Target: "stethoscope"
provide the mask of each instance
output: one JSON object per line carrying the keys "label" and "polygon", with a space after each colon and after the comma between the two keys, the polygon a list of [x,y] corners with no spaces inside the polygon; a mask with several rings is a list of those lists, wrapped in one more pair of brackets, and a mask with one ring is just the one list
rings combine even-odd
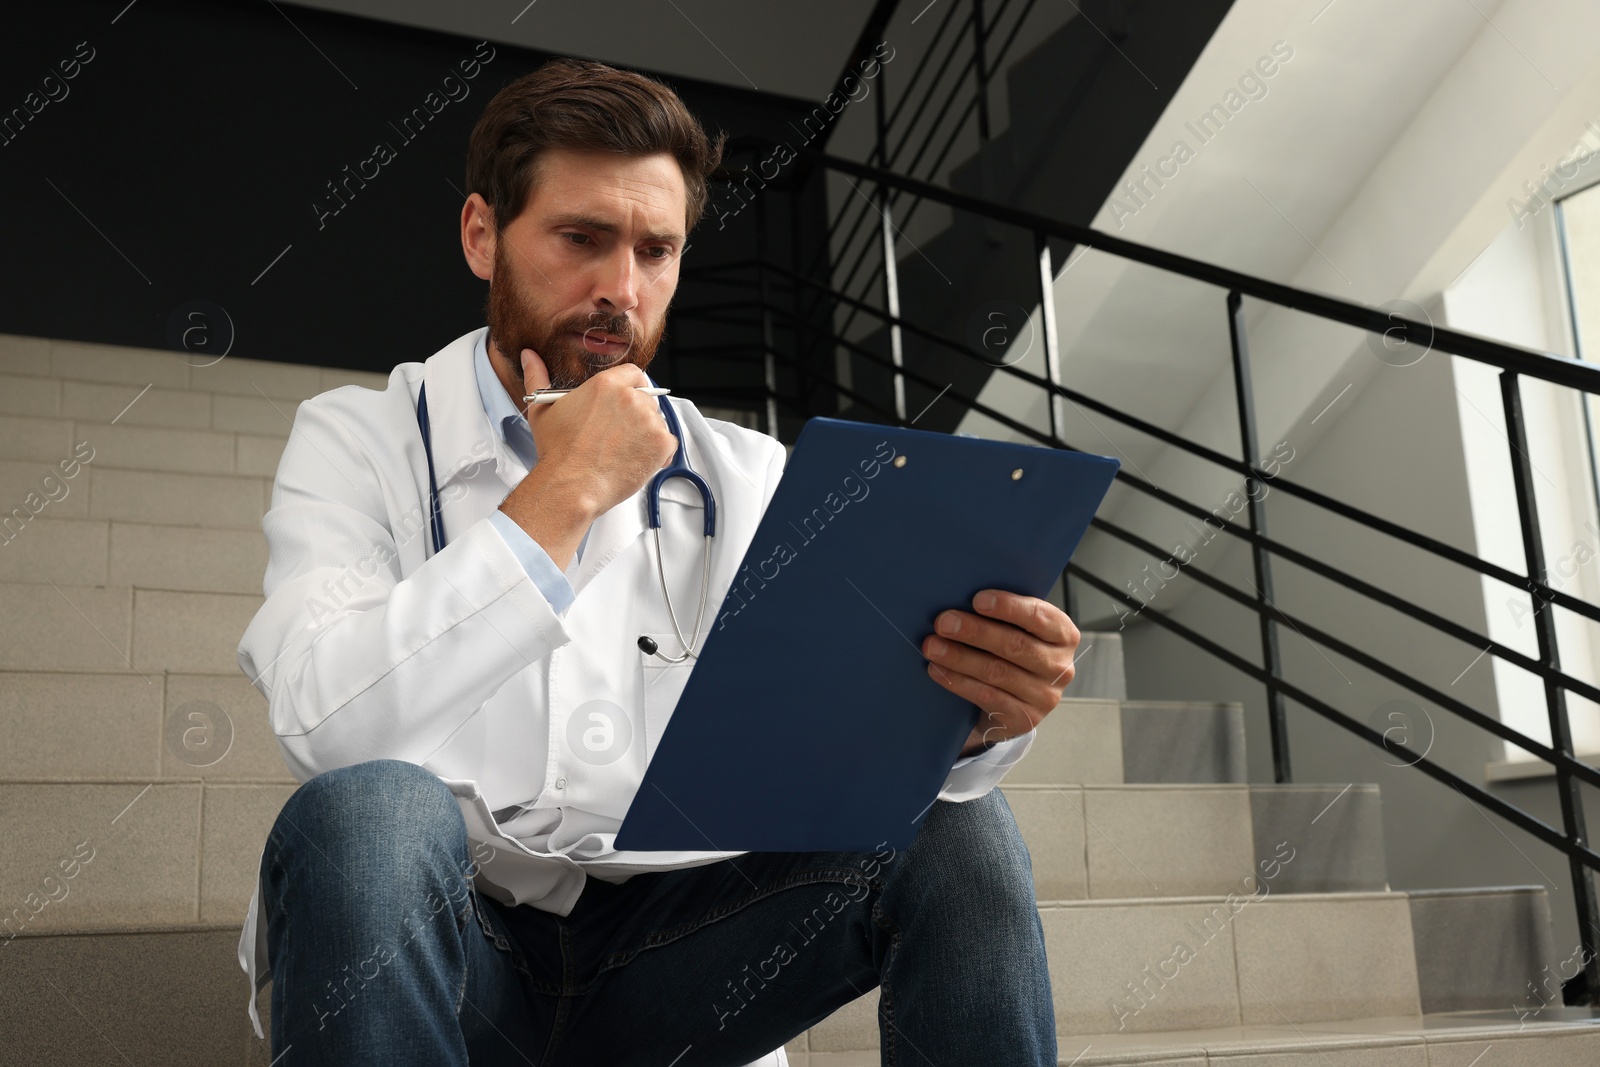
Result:
{"label": "stethoscope", "polygon": [[[671,463],[656,473],[648,484],[646,497],[648,526],[653,531],[660,583],[675,633],[684,651],[674,658],[661,653],[656,642],[647,635],[640,635],[636,644],[646,655],[654,655],[668,663],[678,664],[696,656],[693,645],[684,635],[676,615],[666,580],[661,542],[660,495],[661,485],[675,477],[685,478],[698,490],[704,505],[704,546],[700,604],[693,632],[698,638],[708,598],[712,539],[715,532],[715,499],[707,483],[689,465],[683,436],[677,416],[665,394],[657,398],[663,416],[678,445]],[[446,543],[431,447],[430,425],[424,384],[418,392],[417,417],[427,459],[430,494],[430,528],[433,553],[440,553]]]}

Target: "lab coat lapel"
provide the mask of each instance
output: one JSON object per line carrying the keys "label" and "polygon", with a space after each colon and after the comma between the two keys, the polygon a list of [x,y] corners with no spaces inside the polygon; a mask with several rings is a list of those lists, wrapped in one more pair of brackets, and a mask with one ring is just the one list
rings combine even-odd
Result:
{"label": "lab coat lapel", "polygon": [[600,516],[592,526],[572,584],[576,596],[605,565],[636,540],[646,527],[646,489],[642,488],[631,497],[622,501]]}
{"label": "lab coat lapel", "polygon": [[[479,391],[474,363],[477,339],[485,327],[454,341],[424,362],[436,481],[440,491],[440,506],[446,531],[451,540],[487,514],[514,488],[522,469],[492,428]],[[427,500],[427,472],[425,467],[419,472],[421,497],[425,508]]]}
{"label": "lab coat lapel", "polygon": [[475,343],[486,327],[462,336],[426,360],[424,373],[430,417],[430,430],[436,479],[441,490],[460,477],[471,478],[482,464],[491,464],[498,474],[502,466],[501,450],[480,396],[473,364]]}

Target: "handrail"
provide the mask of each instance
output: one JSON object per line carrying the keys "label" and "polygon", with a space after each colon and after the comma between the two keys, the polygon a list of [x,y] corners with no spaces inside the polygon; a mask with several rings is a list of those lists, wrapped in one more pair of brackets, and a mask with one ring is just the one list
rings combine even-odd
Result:
{"label": "handrail", "polygon": [[[1600,701],[1600,686],[1578,679],[1444,616],[1409,602],[1380,587],[1238,523],[1218,520],[1215,515],[1138,475],[1119,469],[1114,479],[1191,516],[1216,523],[1220,529],[1249,544],[1267,551],[1472,647],[1481,647],[1488,653],[1589,699]],[[973,398],[948,389],[942,394],[1040,444],[1080,451],[1059,438],[1051,437]],[[885,368],[895,369],[892,363],[866,347],[837,336],[834,342]],[[1550,750],[1522,734],[1506,738],[1545,759]],[[1600,772],[1574,760],[1567,769],[1600,787]],[[939,388],[936,381],[909,368],[898,368],[905,376],[929,388]],[[749,351],[749,345],[697,346],[695,352],[725,349]],[[1266,482],[1281,484],[1266,472],[1252,467]],[[775,306],[775,315],[793,318],[788,310]],[[898,417],[877,405],[866,405],[889,417]],[[1280,611],[1270,605],[1259,613],[1270,616]]]}
{"label": "handrail", "polygon": [[800,153],[826,167],[885,184],[949,206],[1108,253],[1189,278],[1357,328],[1392,335],[1403,330],[1407,341],[1582,391],[1600,394],[1600,366],[1417,322],[1379,309],[1275,282],[1110,235],[1089,227],[1054,220],[1002,204],[991,204],[980,199],[835,156],[807,151]]}
{"label": "handrail", "polygon": [[[993,369],[1062,397],[1209,462],[1248,478],[1264,478],[1285,492],[1359,524],[1524,591],[1539,599],[1600,622],[1600,606],[1565,593],[1541,581],[1518,573],[1283,477],[1219,452],[1062,385],[1054,384],[1028,371],[1012,365],[991,365]],[[799,276],[777,264],[769,264],[766,269],[848,305],[969,359],[977,357],[965,346],[903,318],[897,317],[813,280]],[[877,358],[875,353],[860,349],[867,359]]]}
{"label": "handrail", "polygon": [[[834,80],[835,92],[847,96],[844,86],[847,80],[855,76],[854,71],[883,38],[884,33],[899,4],[899,0],[877,0],[855,41],[838,77]],[[828,113],[819,132],[824,146],[831,140],[833,132],[837,127],[837,120],[842,111],[834,112],[824,108]]]}
{"label": "handrail", "polygon": [[[1600,854],[1567,838],[1554,828],[1431,761],[1422,752],[1406,763],[1452,786],[1553,847],[1593,869],[1600,870]],[[1296,686],[1278,679],[1277,683],[1287,695],[1315,712],[1387,751],[1412,753],[1408,745],[1397,743]],[[1600,771],[1558,751],[1547,748],[1473,709],[1465,708],[1468,718],[1594,784],[1600,785]],[[1201,634],[1160,613],[1151,613],[1151,621],[1180,633],[1231,666],[1260,681],[1272,680],[1267,672]],[[1432,700],[1423,687],[1373,658],[1316,629],[1319,640],[1326,638],[1330,647],[1377,670]],[[1142,607],[1142,602],[1118,589],[1074,562],[1067,569],[1123,605]],[[1215,577],[1195,571],[1195,576],[1256,611],[1264,610]],[[895,414],[851,389],[834,383],[834,388],[891,419],[899,421]],[[1290,615],[1270,606],[1265,610],[1277,619],[1297,623]],[[1095,517],[1091,524],[1108,531],[1116,527]],[[1459,702],[1447,697],[1437,702],[1448,708]],[[778,360],[794,362],[786,353],[771,352]],[[1307,627],[1303,619],[1296,624]]]}
{"label": "handrail", "polygon": [[[1297,618],[1274,605],[1262,605],[1224,581],[1202,571],[1189,572],[1197,580],[1250,610],[1290,624],[1311,639],[1412,691],[1434,703],[1594,785],[1600,786],[1600,770],[1536,741],[1435,688],[1422,683],[1301,618]],[[1090,524],[1152,555],[1160,555],[1159,547],[1107,520],[1095,517]],[[1093,584],[1125,605],[1143,608],[1144,603],[1108,585],[1074,563],[1068,567],[1093,580]],[[1553,836],[1545,841],[1600,870],[1600,855],[1585,848],[1571,848],[1564,838]],[[894,413],[853,390],[835,385],[841,392],[890,419],[903,422]],[[1228,652],[1230,664],[1264,681],[1265,671]],[[970,407],[1022,430],[1027,428],[1004,415],[975,402]],[[750,346],[689,346],[688,352],[716,351],[719,355],[735,347],[749,355]],[[1353,720],[1327,704],[1323,715],[1347,726]],[[1396,745],[1373,731],[1381,748],[1410,750],[1405,745]],[[1508,805],[1499,813],[1516,822],[1521,811]],[[1295,699],[1309,706],[1316,699],[1296,690]],[[1481,793],[1487,804],[1505,804],[1490,794]],[[774,350],[770,353],[782,361],[792,362],[790,355]],[[1527,821],[1542,827],[1554,836],[1555,830],[1531,818]],[[1165,621],[1167,617],[1151,612],[1153,621]],[[743,390],[760,396],[759,386]],[[1055,441],[1056,446],[1073,452],[1077,450]],[[850,342],[838,339],[851,348],[859,347]]]}

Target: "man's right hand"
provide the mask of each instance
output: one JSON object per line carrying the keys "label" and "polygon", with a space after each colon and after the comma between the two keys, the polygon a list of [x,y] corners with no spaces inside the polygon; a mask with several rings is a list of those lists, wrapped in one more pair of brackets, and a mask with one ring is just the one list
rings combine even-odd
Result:
{"label": "man's right hand", "polygon": [[[658,401],[638,390],[651,384],[643,370],[630,362],[600,371],[555,404],[527,406],[526,412],[538,455],[534,468],[500,506],[534,538],[564,571],[587,529],[598,516],[639,491],[676,454],[677,442],[660,414]],[[531,349],[521,350],[524,385],[530,392],[550,386],[548,371],[542,359]]]}

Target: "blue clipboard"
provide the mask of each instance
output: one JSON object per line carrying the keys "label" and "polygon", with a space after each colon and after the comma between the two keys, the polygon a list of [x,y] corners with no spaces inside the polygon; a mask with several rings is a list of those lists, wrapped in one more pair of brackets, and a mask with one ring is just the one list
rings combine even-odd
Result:
{"label": "blue clipboard", "polygon": [[1113,481],[1118,461],[1090,454],[818,417],[806,423],[614,841],[618,850],[803,851],[868,850],[909,845],[977,720],[979,709],[929,679],[920,646],[939,612],[956,606],[970,611],[971,597],[985,587],[1044,597],[1058,579]]}

